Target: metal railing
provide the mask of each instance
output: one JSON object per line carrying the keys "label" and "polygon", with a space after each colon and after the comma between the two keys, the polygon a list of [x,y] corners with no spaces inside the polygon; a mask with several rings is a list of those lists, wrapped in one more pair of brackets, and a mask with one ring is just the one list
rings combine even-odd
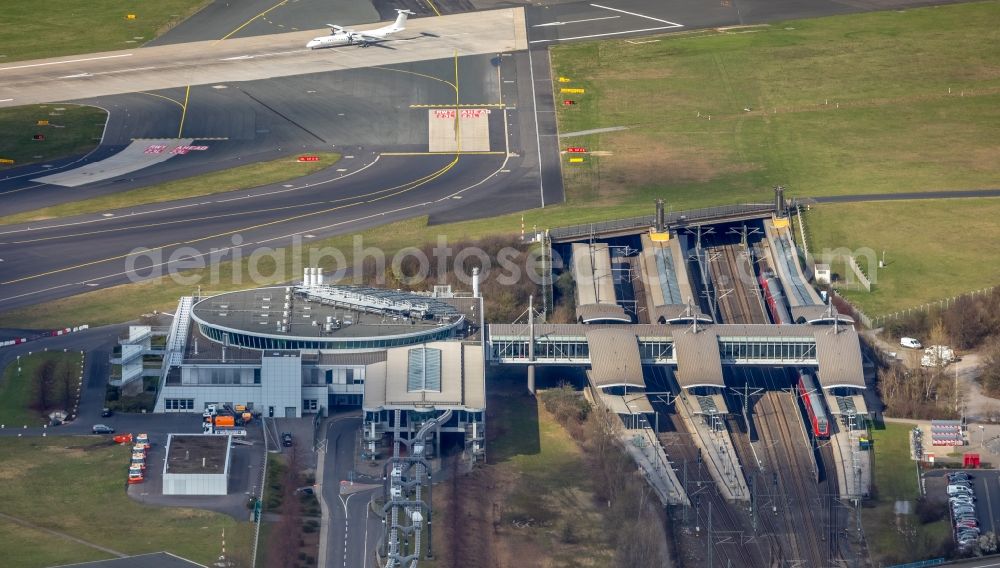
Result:
{"label": "metal railing", "polygon": [[[597,222],[549,229],[549,237],[555,241],[587,237],[593,235],[634,230],[640,232],[655,225],[655,215],[637,217]],[[773,212],[774,205],[770,203],[749,203],[742,204],[702,208],[683,211],[670,212],[665,215],[665,221],[666,225],[688,224],[743,215],[756,215]]]}

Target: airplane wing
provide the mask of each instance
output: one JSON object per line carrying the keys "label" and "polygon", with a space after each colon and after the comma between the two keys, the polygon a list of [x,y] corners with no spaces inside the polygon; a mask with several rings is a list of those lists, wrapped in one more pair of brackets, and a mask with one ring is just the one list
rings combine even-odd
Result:
{"label": "airplane wing", "polygon": [[330,24],[326,24],[326,25],[334,30],[334,32],[339,33],[348,32],[351,30],[347,30],[341,26],[337,25]]}

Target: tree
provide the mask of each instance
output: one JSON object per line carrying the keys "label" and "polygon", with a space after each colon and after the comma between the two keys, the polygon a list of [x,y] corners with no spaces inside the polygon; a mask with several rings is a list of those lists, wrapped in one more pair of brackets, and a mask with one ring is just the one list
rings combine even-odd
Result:
{"label": "tree", "polygon": [[958,298],[943,314],[943,322],[948,334],[952,339],[956,347],[963,349],[969,349],[978,346],[988,335],[990,331],[987,324],[985,311],[978,300],[971,297],[966,296]]}
{"label": "tree", "polygon": [[978,543],[981,551],[988,554],[991,554],[997,551],[998,547],[998,542],[997,535],[992,531],[980,536]]}
{"label": "tree", "polygon": [[1000,394],[1000,338],[992,340],[984,349],[982,355],[982,371],[978,380],[988,396],[995,396]]}

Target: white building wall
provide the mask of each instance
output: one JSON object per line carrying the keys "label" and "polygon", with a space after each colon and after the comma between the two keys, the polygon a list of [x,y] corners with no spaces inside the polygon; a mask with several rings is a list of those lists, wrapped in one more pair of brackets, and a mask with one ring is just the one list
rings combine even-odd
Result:
{"label": "white building wall", "polygon": [[163,474],[163,495],[227,495],[227,475],[223,474]]}
{"label": "white building wall", "polygon": [[[241,404],[252,403],[255,410],[261,410],[265,402],[260,385],[206,386],[183,385],[179,386],[165,386],[159,398],[157,405],[157,411],[170,412],[194,412],[201,414],[208,403],[226,403]],[[194,400],[192,409],[167,409],[167,400]]]}
{"label": "white building wall", "polygon": [[280,417],[301,417],[302,389],[302,381],[301,358],[298,354],[288,355],[265,352],[262,359],[261,376],[262,397],[264,401],[260,410],[267,416]]}

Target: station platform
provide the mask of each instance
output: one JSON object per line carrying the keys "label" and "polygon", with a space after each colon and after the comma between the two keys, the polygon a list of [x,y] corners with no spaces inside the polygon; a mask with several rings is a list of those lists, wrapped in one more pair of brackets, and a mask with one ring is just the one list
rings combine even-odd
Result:
{"label": "station platform", "polygon": [[[666,241],[654,241],[648,233],[641,236],[642,252],[640,256],[640,264],[646,287],[647,304],[650,310],[650,321],[654,323],[666,323],[680,319],[691,319],[689,303],[695,300],[687,268],[686,258],[680,237],[673,237]],[[699,312],[693,315],[703,321],[712,321],[709,317]]]}
{"label": "station platform", "polygon": [[671,505],[690,506],[690,500],[677,476],[661,443],[646,418],[655,412],[649,399],[642,394],[624,396],[607,394],[597,387],[585,390],[590,400],[595,394],[599,399],[598,403],[622,417],[624,426],[621,436],[622,443],[651,487],[657,495],[664,506]]}
{"label": "station platform", "polygon": [[870,494],[872,469],[869,450],[860,450],[860,438],[868,433],[862,420],[856,421],[857,429],[849,430],[847,409],[853,408],[859,416],[867,413],[862,396],[838,397],[824,392],[827,407],[838,420],[830,420],[830,440],[836,465],[839,495],[843,499],[853,499]]}
{"label": "station platform", "polygon": [[[769,265],[776,273],[783,289],[784,295],[788,302],[793,321],[810,323],[829,319],[828,307],[809,283],[809,279],[803,271],[792,235],[787,227],[777,228],[773,220],[767,219],[764,224],[767,245],[765,255]],[[847,315],[837,315],[838,319],[848,322],[852,321]]]}
{"label": "station platform", "polygon": [[684,394],[675,400],[675,408],[702,454],[704,462],[724,498],[731,501],[749,501],[750,494],[733,445],[727,430],[713,431],[704,421],[701,416],[696,416],[694,409],[699,404],[691,395]]}
{"label": "station platform", "polygon": [[572,247],[572,267],[576,288],[577,306],[576,313],[578,322],[583,323],[616,322],[631,323],[631,319],[617,303],[609,245],[605,243],[596,243],[592,245],[575,242]]}

